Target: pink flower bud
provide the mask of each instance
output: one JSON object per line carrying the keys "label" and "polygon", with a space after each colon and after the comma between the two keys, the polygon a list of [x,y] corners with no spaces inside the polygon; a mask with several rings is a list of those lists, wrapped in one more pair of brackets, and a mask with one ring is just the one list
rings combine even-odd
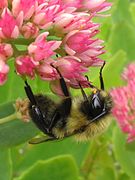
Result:
{"label": "pink flower bud", "polygon": [[4,43],[0,43],[0,56],[5,56],[3,57],[8,58],[12,56],[13,54],[13,49],[11,45],[9,44]]}
{"label": "pink flower bud", "polygon": [[29,22],[25,24],[21,27],[21,32],[23,36],[27,39],[29,38],[33,38],[37,37],[37,36],[39,32],[39,28],[32,23],[30,22]]}
{"label": "pink flower bud", "polygon": [[21,56],[17,57],[15,62],[16,70],[19,75],[24,76],[26,75],[32,78],[34,78],[35,74],[35,68],[37,67],[38,63],[39,62],[35,62],[32,57],[31,57],[27,55],[25,56]]}
{"label": "pink flower bud", "polygon": [[93,9],[97,8],[104,2],[106,1],[104,0],[83,0],[83,2],[84,6],[88,9]]}
{"label": "pink flower bud", "polygon": [[107,1],[105,0],[83,0],[83,6],[82,7],[87,10],[90,10],[90,12],[95,13],[95,16],[97,12],[101,12],[106,11],[109,9],[110,9],[110,8],[112,4],[104,1]]}

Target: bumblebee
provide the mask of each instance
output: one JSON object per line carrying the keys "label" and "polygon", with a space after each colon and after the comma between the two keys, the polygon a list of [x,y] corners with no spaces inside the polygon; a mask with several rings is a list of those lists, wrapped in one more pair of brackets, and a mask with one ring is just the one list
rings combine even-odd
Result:
{"label": "bumblebee", "polygon": [[60,84],[64,97],[59,103],[57,103],[45,95],[40,94],[38,95],[34,95],[30,86],[26,80],[25,83],[25,91],[30,102],[28,108],[30,117],[35,124],[45,135],[45,136],[37,138],[32,139],[29,143],[33,144],[37,144],[43,142],[50,141],[59,140],[63,139],[67,137],[74,136],[77,141],[82,141],[89,140],[90,138],[102,133],[104,131],[105,131],[110,123],[110,118],[109,116],[111,112],[112,106],[112,100],[110,94],[104,90],[104,84],[102,75],[102,71],[105,64],[105,62],[100,70],[99,74],[100,84],[100,89],[99,89],[93,85],[89,84],[90,88],[93,91],[88,96],[80,84],[79,85],[81,90],[82,96],[78,97],[72,98],[68,89],[65,80],[57,68],[57,71],[60,77]]}

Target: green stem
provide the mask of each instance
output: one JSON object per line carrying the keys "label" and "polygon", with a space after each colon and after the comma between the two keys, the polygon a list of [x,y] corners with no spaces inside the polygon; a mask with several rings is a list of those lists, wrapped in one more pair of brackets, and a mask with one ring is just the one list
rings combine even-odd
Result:
{"label": "green stem", "polygon": [[26,45],[26,46],[33,42],[35,40],[33,39],[25,39],[20,37],[20,38],[9,40],[8,39],[8,43],[19,45]]}
{"label": "green stem", "polygon": [[84,179],[87,180],[89,179],[89,175],[92,170],[96,160],[97,156],[98,153],[100,148],[99,145],[96,140],[93,140],[90,145],[87,155],[85,159],[82,167],[81,170],[84,176]]}
{"label": "green stem", "polygon": [[15,114],[12,114],[3,118],[0,119],[0,124],[3,124],[11,121],[15,119],[17,119],[17,113],[13,113]]}

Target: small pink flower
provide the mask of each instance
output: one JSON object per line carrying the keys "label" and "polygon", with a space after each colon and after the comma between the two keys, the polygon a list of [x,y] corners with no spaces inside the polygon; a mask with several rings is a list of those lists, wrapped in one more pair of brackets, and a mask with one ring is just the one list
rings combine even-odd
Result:
{"label": "small pink flower", "polygon": [[62,0],[61,2],[63,7],[65,8],[70,7],[80,8],[82,4],[81,5],[82,0]]}
{"label": "small pink flower", "polygon": [[29,38],[33,38],[37,37],[37,36],[39,32],[39,28],[37,26],[30,22],[29,22],[25,24],[21,27],[21,32],[23,36],[27,39]]}
{"label": "small pink flower", "polygon": [[80,61],[79,63],[79,59],[74,56],[64,56],[66,57],[58,58],[56,64],[55,62],[54,66],[57,67],[63,76],[65,78],[69,79],[73,78],[78,79],[79,82],[79,80],[80,74],[86,72],[87,70],[87,68],[83,67],[81,63]]}
{"label": "small pink flower", "polygon": [[1,15],[0,24],[0,38],[4,39],[9,38],[17,38],[19,35],[19,29],[17,25],[17,23],[15,19],[12,15],[10,11],[9,10],[5,8],[2,13]]}
{"label": "small pink flower", "polygon": [[6,58],[8,58],[12,56],[13,54],[13,49],[11,45],[9,44],[4,43],[0,43],[0,56],[2,56]]}
{"label": "small pink flower", "polygon": [[54,50],[58,49],[61,43],[61,41],[47,41],[46,38],[49,33],[47,32],[45,32],[41,34],[36,38],[35,42],[34,42],[28,46],[28,50],[30,55],[34,57],[33,58],[37,61],[40,61],[44,59],[46,59],[50,57],[54,54]]}
{"label": "small pink flower", "polygon": [[71,81],[69,81],[70,87],[77,89],[80,88],[79,84],[84,88],[89,87],[89,85],[90,81],[89,83],[86,77],[85,77],[81,74],[80,74],[78,79],[73,78],[69,80]]}
{"label": "small pink flower", "polygon": [[83,2],[86,7],[90,9],[94,9],[100,6],[101,6],[102,3],[106,1],[104,0],[83,0]]}
{"label": "small pink flower", "polygon": [[14,16],[16,17],[22,12],[23,12],[23,16],[25,20],[29,20],[35,11],[35,10],[37,6],[37,1],[35,0],[27,0],[27,3],[26,0],[13,0],[12,3],[12,11]]}
{"label": "small pink flower", "polygon": [[35,14],[33,18],[33,22],[39,26],[39,27],[43,29],[46,28],[47,28],[52,25],[53,21],[53,20],[57,14],[61,11],[61,9],[60,5],[55,4],[57,5],[48,6],[48,4],[46,3],[42,4],[36,9],[36,10]]}
{"label": "small pink flower", "polygon": [[83,0],[83,8],[88,9],[86,10],[90,10],[90,12],[102,12],[107,10],[110,9],[112,4],[104,1],[107,1],[105,0],[88,0],[90,1],[86,0]]}
{"label": "small pink flower", "polygon": [[16,58],[15,64],[18,75],[19,73],[21,76],[25,76],[26,75],[32,78],[34,78],[35,74],[35,69],[38,65],[38,62],[35,62],[32,57],[31,57],[27,55],[25,56],[20,56]]}
{"label": "small pink flower", "polygon": [[55,80],[58,75],[58,74],[55,68],[53,68],[51,64],[53,64],[56,62],[52,59],[48,59],[46,60],[37,67],[37,73],[40,77],[42,80]]}
{"label": "small pink flower", "polygon": [[3,0],[1,1],[0,2],[0,9],[2,9],[8,6],[8,1],[7,0]]}
{"label": "small pink flower", "polygon": [[9,71],[9,67],[8,66],[1,58],[0,56],[0,85],[2,85],[6,82],[7,78],[7,75]]}
{"label": "small pink flower", "polygon": [[93,33],[89,30],[81,30],[83,31],[74,30],[67,34],[67,35],[64,40],[65,45],[65,49],[68,54],[70,55],[74,55],[82,60],[82,62],[85,66],[100,65],[104,62],[96,57],[99,56],[99,55],[104,53],[105,52],[101,49],[104,47],[100,45],[104,42],[98,39],[92,39]]}
{"label": "small pink flower", "polygon": [[[63,34],[68,33],[73,30],[79,30],[84,28],[88,28],[90,23],[89,24],[88,22],[90,21],[90,15],[87,13],[81,12],[78,12],[74,13],[62,13],[54,18],[54,23],[53,27],[56,32],[56,33],[61,34],[59,33]],[[86,24],[88,23],[88,25]]]}
{"label": "small pink flower", "polygon": [[123,87],[113,89],[111,93],[112,96],[114,101],[114,107],[112,111],[113,114],[116,118],[123,132],[128,134],[128,142],[135,140],[135,72],[134,67],[135,69],[135,64],[133,63],[128,66],[128,67],[124,72],[122,76],[123,76],[126,81],[127,79],[127,85]]}

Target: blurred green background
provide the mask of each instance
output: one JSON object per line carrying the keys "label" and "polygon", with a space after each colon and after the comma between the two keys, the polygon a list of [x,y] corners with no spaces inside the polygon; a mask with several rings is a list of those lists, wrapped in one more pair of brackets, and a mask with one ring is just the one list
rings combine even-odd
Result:
{"label": "blurred green background", "polygon": [[[72,137],[58,142],[49,142],[37,145],[31,145],[27,143],[28,140],[40,132],[32,123],[24,123],[19,120],[15,120],[11,122],[0,125],[0,180],[47,180],[124,180],[135,180],[135,143],[127,144],[125,135],[122,134],[115,120],[113,118],[112,123],[107,132],[102,135],[101,136],[86,143],[76,143]],[[101,32],[99,36],[101,39],[105,40],[106,54],[102,55],[102,59],[106,60],[107,64],[103,73],[107,91],[114,87],[121,86],[125,83],[121,79],[121,73],[124,67],[130,62],[135,60],[135,1],[127,0],[112,0],[113,6],[110,12],[111,16],[106,18],[98,18],[94,21],[99,21],[101,24]],[[0,118],[10,115],[14,113],[13,101],[19,97],[26,97],[23,87],[24,85],[22,80],[15,75],[12,61],[10,62],[11,70],[8,81],[4,86],[0,87]],[[46,83],[38,79],[30,82],[34,92],[49,92],[53,96],[49,89],[48,83]],[[98,76],[99,68],[90,68],[89,76],[93,83],[99,85]],[[80,91],[76,90],[72,90],[72,95],[79,95]]]}

